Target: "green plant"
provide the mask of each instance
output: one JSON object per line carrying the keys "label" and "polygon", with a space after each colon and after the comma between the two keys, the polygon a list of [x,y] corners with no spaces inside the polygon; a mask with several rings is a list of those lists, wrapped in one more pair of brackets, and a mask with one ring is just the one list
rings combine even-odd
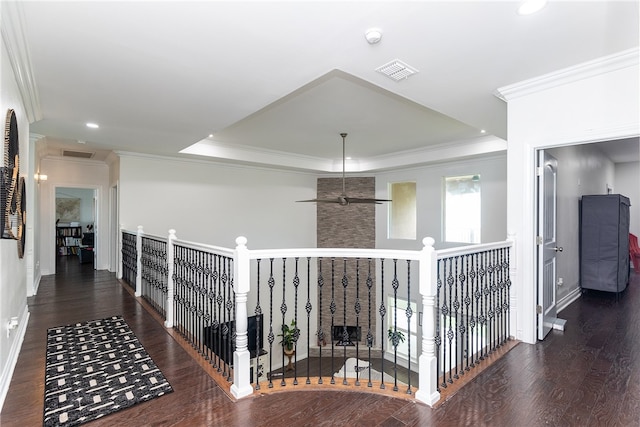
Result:
{"label": "green plant", "polygon": [[394,347],[397,347],[401,342],[404,343],[405,339],[403,332],[396,330],[393,329],[395,328],[389,327],[388,332],[388,337]]}
{"label": "green plant", "polygon": [[282,338],[280,342],[286,350],[290,351],[293,350],[295,343],[298,339],[300,330],[296,326],[296,321],[292,319],[290,325],[284,324],[282,326],[282,333],[277,335]]}

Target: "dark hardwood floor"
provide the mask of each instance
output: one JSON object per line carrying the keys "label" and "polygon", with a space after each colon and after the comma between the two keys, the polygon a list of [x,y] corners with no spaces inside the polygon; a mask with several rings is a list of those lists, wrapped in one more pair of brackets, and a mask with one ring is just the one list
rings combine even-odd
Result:
{"label": "dark hardwood floor", "polygon": [[0,418],[1,426],[42,426],[46,331],[49,327],[121,314],[125,319],[174,388],[174,392],[86,424],[93,426],[428,426],[639,426],[640,420],[640,277],[634,275],[630,286],[618,300],[611,294],[590,292],[562,312],[560,317],[568,320],[565,332],[554,331],[542,342],[536,345],[519,344],[436,409],[408,400],[371,394],[345,391],[301,391],[267,394],[233,402],[148,312],[122,287],[113,274],[92,270],[89,264],[78,264],[76,257],[61,260],[57,276],[43,277],[37,297],[29,298],[30,320],[18,362]]}

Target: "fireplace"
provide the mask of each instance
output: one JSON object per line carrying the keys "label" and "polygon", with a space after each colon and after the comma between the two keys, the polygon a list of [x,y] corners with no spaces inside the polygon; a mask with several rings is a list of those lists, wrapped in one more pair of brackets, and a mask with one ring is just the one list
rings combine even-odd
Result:
{"label": "fireplace", "polygon": [[346,326],[346,330],[348,338],[345,342],[344,337],[345,326],[341,325],[338,326],[334,325],[333,330],[332,338],[338,346],[354,346],[356,341],[361,341],[361,326]]}

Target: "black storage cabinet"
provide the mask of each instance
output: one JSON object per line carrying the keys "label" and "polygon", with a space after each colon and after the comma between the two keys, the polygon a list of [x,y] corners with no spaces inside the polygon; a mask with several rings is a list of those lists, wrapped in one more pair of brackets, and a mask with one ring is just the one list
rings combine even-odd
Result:
{"label": "black storage cabinet", "polygon": [[583,195],[580,202],[580,284],[582,289],[588,289],[618,293],[626,289],[629,279],[629,210],[630,202],[627,197],[617,194],[608,195]]}

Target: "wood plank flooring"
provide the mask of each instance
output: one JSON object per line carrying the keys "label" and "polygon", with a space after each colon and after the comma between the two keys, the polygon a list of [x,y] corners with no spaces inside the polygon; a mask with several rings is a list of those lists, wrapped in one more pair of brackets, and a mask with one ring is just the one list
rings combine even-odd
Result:
{"label": "wood plank flooring", "polygon": [[44,277],[37,296],[28,299],[31,316],[18,362],[0,418],[2,427],[42,426],[44,369],[46,331],[49,327],[121,314],[175,389],[173,393],[141,404],[87,424],[93,426],[395,426],[639,426],[640,420],[640,278],[634,274],[630,285],[617,302],[614,295],[591,291],[559,315],[568,320],[565,332],[555,331],[537,345],[519,344],[436,409],[409,400],[371,394],[345,391],[299,391],[284,393],[272,393],[233,402],[155,319],[121,286],[112,273],[92,270],[89,264],[78,264],[76,257],[61,260],[57,275]]}

